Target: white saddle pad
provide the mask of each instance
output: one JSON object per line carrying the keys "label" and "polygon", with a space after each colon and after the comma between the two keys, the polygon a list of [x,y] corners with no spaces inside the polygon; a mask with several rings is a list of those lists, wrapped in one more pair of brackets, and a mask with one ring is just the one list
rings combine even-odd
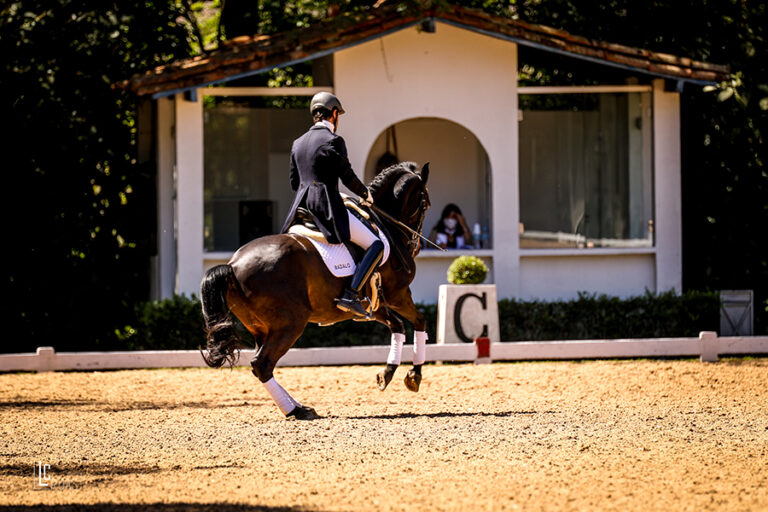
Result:
{"label": "white saddle pad", "polygon": [[[353,275],[356,269],[356,265],[349,251],[344,244],[329,244],[325,240],[319,233],[310,230],[301,225],[295,225],[288,229],[288,233],[294,234],[306,238],[313,244],[323,260],[329,271],[336,277],[347,277]],[[380,236],[384,246],[384,251],[382,259],[379,266],[383,265],[387,260],[390,252],[390,245],[386,237]],[[323,241],[317,239],[321,237]]]}

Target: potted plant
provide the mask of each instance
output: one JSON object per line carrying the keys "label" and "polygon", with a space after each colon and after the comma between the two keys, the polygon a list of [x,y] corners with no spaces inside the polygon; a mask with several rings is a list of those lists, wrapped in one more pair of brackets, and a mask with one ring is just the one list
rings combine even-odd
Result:
{"label": "potted plant", "polygon": [[480,284],[487,278],[488,269],[481,259],[474,256],[460,256],[454,260],[447,270],[447,279],[449,283],[458,285],[469,284]]}

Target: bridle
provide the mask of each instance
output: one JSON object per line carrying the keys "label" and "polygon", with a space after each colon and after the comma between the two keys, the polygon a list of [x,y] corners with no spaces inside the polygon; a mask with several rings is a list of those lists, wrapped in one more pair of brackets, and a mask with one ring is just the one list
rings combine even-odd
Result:
{"label": "bridle", "polygon": [[418,214],[419,218],[417,226],[410,235],[410,238],[408,246],[411,251],[412,258],[417,255],[421,248],[421,234],[427,210],[429,206],[426,187],[424,187],[419,193],[419,204],[416,210],[410,215],[407,217],[410,218]]}
{"label": "bridle", "polygon": [[[411,253],[411,259],[415,258],[421,248],[421,240],[423,239],[438,249],[445,250],[424,237],[421,233],[427,210],[430,205],[428,197],[428,189],[424,186],[422,181],[422,187],[418,194],[419,194],[417,207],[409,214],[404,218],[409,219],[418,217],[415,229],[403,222],[395,218],[377,206],[375,203],[369,206],[369,210],[377,217],[381,217],[378,221],[383,227],[384,225],[382,221],[387,220],[389,225],[394,225],[403,237],[408,241],[407,246]],[[403,265],[406,272],[410,275],[411,271],[410,265],[406,261],[397,244],[393,245],[394,251]]]}

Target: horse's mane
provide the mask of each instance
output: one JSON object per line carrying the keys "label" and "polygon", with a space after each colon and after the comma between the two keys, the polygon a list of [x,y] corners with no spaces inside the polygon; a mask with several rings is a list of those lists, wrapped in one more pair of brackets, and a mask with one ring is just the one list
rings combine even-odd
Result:
{"label": "horse's mane", "polygon": [[[373,179],[369,185],[370,192],[376,198],[382,190],[391,189],[394,183],[398,181],[404,174],[414,174],[418,167],[416,163],[408,161],[396,164],[386,168]],[[397,197],[397,192],[393,190],[393,195]]]}

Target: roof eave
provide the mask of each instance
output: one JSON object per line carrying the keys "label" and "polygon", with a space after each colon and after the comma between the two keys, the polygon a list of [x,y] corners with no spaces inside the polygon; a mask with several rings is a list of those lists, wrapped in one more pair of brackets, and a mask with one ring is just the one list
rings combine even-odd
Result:
{"label": "roof eave", "polygon": [[[315,59],[365,43],[420,24],[426,21],[436,21],[477,33],[529,47],[620,69],[675,81],[700,85],[712,85],[727,79],[728,67],[696,62],[688,59],[617,45],[592,41],[552,28],[518,22],[514,25],[502,25],[484,13],[466,9],[442,12],[414,14],[381,20],[387,28],[380,31],[373,30],[370,17],[362,23],[364,35],[358,39],[354,38],[354,32],[346,28],[338,33],[339,45],[325,44],[317,51],[304,51],[300,45],[290,50],[286,48],[272,56],[267,52],[261,61],[255,58],[236,58],[217,64],[200,64],[201,72],[182,72],[183,67],[175,70],[182,75],[173,80],[153,80],[153,76],[148,73],[124,82],[121,86],[132,90],[138,95],[150,95],[154,99],[264,73],[273,69],[289,66]],[[239,47],[231,45],[222,49],[237,54]],[[256,46],[263,38],[250,39],[249,44]],[[257,48],[248,50],[255,56],[260,52]],[[196,66],[193,62],[188,62],[190,69]]]}

